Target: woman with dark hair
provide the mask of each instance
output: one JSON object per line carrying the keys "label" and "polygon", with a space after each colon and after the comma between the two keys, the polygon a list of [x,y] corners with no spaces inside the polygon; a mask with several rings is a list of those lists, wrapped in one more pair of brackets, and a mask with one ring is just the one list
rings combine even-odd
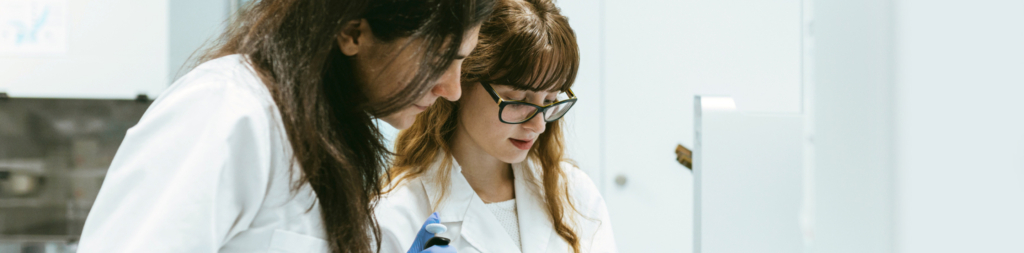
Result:
{"label": "woman with dark hair", "polygon": [[390,218],[380,222],[383,236],[382,249],[393,251],[417,242],[404,235],[418,230],[419,217],[439,212],[438,221],[449,228],[438,236],[451,239],[451,245],[461,252],[523,252],[528,253],[553,252],[617,252],[609,216],[603,197],[589,177],[564,157],[563,117],[577,101],[571,90],[579,67],[579,53],[575,35],[566,18],[551,0],[496,0],[494,13],[481,27],[478,46],[463,64],[463,97],[458,101],[440,101],[420,115],[411,127],[400,132],[396,141],[394,167],[390,169],[386,192],[376,210],[378,216]]}
{"label": "woman with dark hair", "polygon": [[[380,119],[400,129],[410,126],[417,115],[439,99],[456,100],[461,96],[460,76],[462,61],[475,47],[480,24],[492,12],[493,0],[260,0],[243,9],[219,40],[219,44],[198,60],[202,63],[173,84],[154,102],[136,126],[129,130],[113,161],[84,228],[78,252],[370,252],[379,243],[380,231],[372,209],[378,200],[388,153],[374,119]],[[424,252],[455,252],[443,247],[433,247]]]}

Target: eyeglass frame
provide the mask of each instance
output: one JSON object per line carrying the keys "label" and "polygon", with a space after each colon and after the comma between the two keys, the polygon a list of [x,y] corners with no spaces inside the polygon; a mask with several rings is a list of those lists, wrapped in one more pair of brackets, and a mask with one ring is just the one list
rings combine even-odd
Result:
{"label": "eyeglass frame", "polygon": [[[559,100],[543,106],[538,105],[524,101],[512,100],[507,101],[501,98],[494,90],[490,83],[486,81],[480,81],[481,85],[485,88],[493,99],[499,106],[499,111],[498,115],[501,122],[507,124],[522,124],[530,121],[539,114],[542,114],[549,109],[556,105],[571,102],[573,103],[566,111],[566,113],[573,107],[578,99],[569,88],[565,91],[569,98],[564,100]],[[505,107],[511,104],[516,104],[532,106],[537,109],[533,114],[520,122],[514,123],[505,121],[501,116]],[[548,123],[556,121],[565,116],[565,112],[557,118],[550,120],[544,119],[544,121]]]}

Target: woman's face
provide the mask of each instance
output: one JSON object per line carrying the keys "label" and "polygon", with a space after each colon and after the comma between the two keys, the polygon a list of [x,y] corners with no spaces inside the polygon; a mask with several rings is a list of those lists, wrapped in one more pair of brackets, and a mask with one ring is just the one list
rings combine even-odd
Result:
{"label": "woman's face", "polygon": [[[457,130],[469,138],[460,138],[466,141],[472,141],[474,145],[501,161],[507,163],[518,163],[523,161],[538,138],[546,129],[546,123],[542,116],[537,116],[522,124],[507,124],[500,121],[499,116],[499,106],[479,82],[463,85],[463,97],[459,102],[459,122]],[[548,104],[555,101],[559,92],[551,91],[543,91],[539,92],[513,89],[512,86],[495,84],[491,84],[496,94],[504,100],[518,100],[540,105]]]}
{"label": "woman's face", "polygon": [[[381,103],[403,89],[411,82],[419,68],[420,57],[415,56],[418,46],[416,40],[409,44],[409,39],[405,38],[389,43],[368,47],[365,53],[356,54],[356,65],[357,74],[364,85],[371,103]],[[392,114],[379,117],[397,129],[407,129],[414,121],[416,116],[428,108],[440,97],[454,102],[461,97],[460,80],[461,66],[464,58],[470,54],[477,44],[480,26],[476,26],[466,33],[460,47],[458,55],[444,73],[440,79],[436,80],[431,89],[420,97],[412,104]]]}

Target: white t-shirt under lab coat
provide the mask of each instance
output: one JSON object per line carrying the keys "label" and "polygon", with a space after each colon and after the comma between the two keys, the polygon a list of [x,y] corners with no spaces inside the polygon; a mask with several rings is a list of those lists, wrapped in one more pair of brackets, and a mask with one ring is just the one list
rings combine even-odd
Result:
{"label": "white t-shirt under lab coat", "polygon": [[[520,241],[519,245],[505,229],[501,222],[479,197],[461,173],[462,169],[456,162],[450,172],[449,190],[438,207],[433,206],[441,196],[441,186],[435,182],[440,162],[435,162],[422,176],[405,181],[383,197],[375,209],[381,229],[382,244],[380,252],[403,252],[411,246],[415,238],[405,235],[417,233],[425,220],[435,211],[439,213],[440,223],[447,225],[448,231],[437,235],[451,239],[450,245],[460,253],[542,253],[562,253],[571,252],[571,248],[554,230],[537,183],[539,173],[528,173],[536,167],[527,162],[512,165],[515,191],[515,201]],[[591,180],[583,171],[568,163],[562,163],[561,167],[567,173],[568,189],[580,214],[572,214],[577,223],[575,230],[580,240],[582,252],[594,253],[617,252],[610,221],[604,200]]]}
{"label": "white t-shirt under lab coat", "polygon": [[299,166],[290,167],[292,151],[277,108],[266,87],[240,55],[231,55],[203,63],[176,82],[151,105],[138,124],[129,130],[114,159],[86,222],[78,251],[84,253],[143,252],[328,252],[319,205],[311,188],[305,183],[296,193],[291,186],[299,177]]}

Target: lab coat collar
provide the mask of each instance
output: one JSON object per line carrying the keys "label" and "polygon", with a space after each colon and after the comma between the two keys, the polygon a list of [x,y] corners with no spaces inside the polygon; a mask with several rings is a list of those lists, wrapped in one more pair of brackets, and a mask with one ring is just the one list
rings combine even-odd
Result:
{"label": "lab coat collar", "polygon": [[553,226],[549,217],[542,195],[542,191],[539,186],[540,179],[535,176],[540,175],[538,170],[531,170],[540,166],[529,166],[529,160],[517,164],[513,164],[513,171],[515,178],[515,189],[517,209],[520,229],[520,239],[523,253],[540,252],[544,252],[547,246],[553,232]]}
{"label": "lab coat collar", "polygon": [[[508,252],[517,247],[494,215],[478,196],[461,173],[462,169],[453,158],[449,184],[449,190],[444,200],[436,209],[439,213],[440,222],[444,223],[455,222],[461,222],[461,227],[460,237],[483,252]],[[544,252],[553,231],[553,227],[548,216],[539,187],[535,182],[539,182],[538,173],[531,173],[529,163],[525,161],[519,164],[513,164],[514,182],[517,211],[519,221],[522,252],[526,253],[539,252]],[[442,159],[438,158],[432,166],[430,171],[423,177],[423,185],[431,204],[436,203],[441,196],[441,187],[435,183]]]}
{"label": "lab coat collar", "polygon": [[[451,159],[452,165],[449,172],[450,178],[448,181],[449,188],[447,194],[442,192],[443,188],[436,183],[438,178],[442,163],[442,159],[445,154],[440,154],[427,172],[423,176],[422,184],[426,193],[430,204],[433,205],[438,204],[433,209],[439,213],[439,219],[441,223],[463,221],[473,199],[477,198],[475,192],[461,173],[461,168],[455,160]],[[438,200],[444,195],[444,202],[439,203]]]}

